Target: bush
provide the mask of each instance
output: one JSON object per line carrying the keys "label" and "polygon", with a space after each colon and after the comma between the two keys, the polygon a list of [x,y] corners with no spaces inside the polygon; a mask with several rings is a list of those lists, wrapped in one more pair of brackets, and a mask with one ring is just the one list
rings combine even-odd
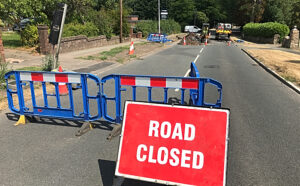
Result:
{"label": "bush", "polygon": [[0,58],[0,88],[3,88],[2,84],[5,83],[5,75],[8,71],[8,63],[7,63],[3,61],[1,55]]}
{"label": "bush", "polygon": [[[158,22],[156,21],[149,20],[145,20],[137,23],[136,30],[142,32],[144,37],[147,37],[149,33],[157,33],[158,31]],[[181,29],[181,28],[179,24],[173,20],[162,20],[161,23],[161,32],[167,34],[171,34],[180,33]]]}
{"label": "bush", "polygon": [[179,33],[181,32],[181,28],[180,24],[176,22],[173,20],[162,20],[161,23],[161,29],[162,33],[170,34],[174,34]]}
{"label": "bush", "polygon": [[287,25],[274,22],[268,22],[264,23],[250,23],[246,24],[243,28],[243,31],[244,35],[249,36],[263,37],[270,38],[274,36],[275,34],[279,34],[283,39],[283,37],[288,35],[290,30],[289,31],[289,27]]}
{"label": "bush", "polygon": [[52,55],[47,55],[41,60],[43,60],[42,71],[51,71],[53,69],[54,59]]}
{"label": "bush", "polygon": [[92,23],[90,22],[85,23],[87,24],[71,23],[64,25],[63,32],[63,37],[68,37],[73,36],[84,35],[88,37],[98,36],[99,35],[99,31],[97,27]]}
{"label": "bush", "polygon": [[38,30],[36,25],[27,25],[24,30],[21,31],[21,41],[22,45],[32,47],[36,46],[38,44],[39,40]]}
{"label": "bush", "polygon": [[104,35],[108,38],[110,38],[112,37],[114,33],[113,34],[113,29],[115,22],[115,21],[112,16],[110,11],[104,10],[106,9],[101,9],[100,11],[96,12],[91,12],[91,19],[92,21],[96,26],[99,30],[99,35]]}

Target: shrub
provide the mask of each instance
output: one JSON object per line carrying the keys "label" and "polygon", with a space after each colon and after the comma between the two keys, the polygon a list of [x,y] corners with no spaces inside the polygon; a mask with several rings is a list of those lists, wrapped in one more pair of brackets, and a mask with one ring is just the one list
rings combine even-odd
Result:
{"label": "shrub", "polygon": [[[157,33],[158,29],[158,22],[156,21],[149,20],[146,20],[138,22],[136,27],[137,31],[141,31],[142,32],[144,37],[148,36],[149,33]],[[161,32],[167,34],[171,34],[180,33],[181,29],[179,23],[178,23],[171,19],[172,20],[162,20],[161,23]]]}
{"label": "shrub", "polygon": [[92,23],[90,22],[85,23],[87,24],[71,23],[64,25],[63,32],[63,37],[68,37],[73,36],[84,35],[88,37],[91,37],[99,35],[99,31],[97,27]]}
{"label": "shrub", "polygon": [[157,21],[147,20],[141,20],[143,21],[139,21],[136,26],[136,30],[142,32],[143,36],[146,37],[150,34],[148,33],[156,33],[157,31]]}
{"label": "shrub", "polygon": [[21,39],[22,45],[27,46],[33,47],[37,45],[39,41],[38,30],[36,25],[27,25],[24,30],[21,31]]}
{"label": "shrub", "polygon": [[53,68],[54,60],[52,55],[47,55],[41,60],[43,60],[42,71],[51,71]]}
{"label": "shrub", "polygon": [[287,25],[274,22],[267,22],[265,23],[250,23],[246,24],[243,28],[243,33],[247,36],[268,37],[267,38],[273,37],[275,34],[279,34],[283,39],[283,37],[288,35],[290,30],[289,31],[289,27]]}
{"label": "shrub", "polygon": [[5,75],[8,71],[8,63],[7,63],[3,61],[1,55],[0,58],[0,88],[3,88],[2,84],[5,82]]}
{"label": "shrub", "polygon": [[162,33],[170,34],[174,34],[179,33],[181,32],[181,28],[180,24],[171,19],[172,20],[162,20],[161,23],[161,29]]}
{"label": "shrub", "polygon": [[92,21],[96,26],[99,30],[99,35],[104,35],[108,38],[111,38],[113,35],[113,29],[115,22],[115,21],[112,16],[110,11],[104,10],[106,9],[101,9],[100,11],[96,12],[91,12],[93,15],[91,19]]}

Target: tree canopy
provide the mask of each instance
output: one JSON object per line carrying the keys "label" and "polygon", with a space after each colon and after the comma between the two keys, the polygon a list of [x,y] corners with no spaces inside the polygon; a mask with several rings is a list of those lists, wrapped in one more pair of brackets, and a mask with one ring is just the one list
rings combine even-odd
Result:
{"label": "tree canopy", "polygon": [[[300,27],[299,23],[300,17],[300,0],[215,0],[160,0],[161,9],[169,12],[168,18],[173,19],[181,24],[181,26],[195,24],[199,26],[204,22],[209,22],[212,26],[218,22],[226,22],[243,25],[249,22],[277,22],[286,24],[291,28],[296,24]],[[53,12],[58,3],[63,2],[68,4],[67,23],[73,22],[84,24],[91,21],[95,15],[104,18],[113,18],[110,16],[104,15],[103,12],[108,12],[117,11],[119,0],[0,0],[0,19],[14,23],[18,22],[23,18],[32,17],[37,18],[42,22],[51,22]],[[158,7],[158,0],[151,1],[147,0],[123,0],[124,8],[127,13],[138,15],[140,20],[158,20],[158,15],[157,9]],[[95,13],[101,11],[102,9],[102,13]]]}

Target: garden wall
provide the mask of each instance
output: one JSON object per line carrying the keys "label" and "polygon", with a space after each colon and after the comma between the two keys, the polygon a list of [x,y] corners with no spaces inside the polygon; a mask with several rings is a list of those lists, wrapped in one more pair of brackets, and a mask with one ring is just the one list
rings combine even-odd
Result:
{"label": "garden wall", "polygon": [[[79,35],[81,36],[76,36],[64,38],[62,38],[60,48],[60,53],[64,53],[81,50],[98,47],[112,45],[120,43],[120,39],[119,36],[115,36],[109,39],[106,38],[106,36],[102,36],[92,37],[89,38],[85,36]],[[49,42],[48,35],[48,27],[46,26],[40,26],[38,27],[39,33],[39,40],[40,52],[43,54],[47,54],[51,53],[52,46]],[[132,38],[127,38],[123,37],[123,42],[130,42]]]}

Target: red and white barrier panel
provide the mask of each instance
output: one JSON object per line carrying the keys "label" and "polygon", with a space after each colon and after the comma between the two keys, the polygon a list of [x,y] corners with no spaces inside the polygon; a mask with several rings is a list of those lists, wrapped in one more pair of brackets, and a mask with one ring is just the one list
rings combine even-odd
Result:
{"label": "red and white barrier panel", "polygon": [[189,79],[173,78],[169,78],[149,77],[139,77],[125,76],[121,76],[121,85],[130,86],[135,86],[154,87],[173,88],[192,89],[198,89],[199,85],[199,80],[195,79]]}
{"label": "red and white barrier panel", "polygon": [[20,80],[23,81],[34,81],[49,82],[68,83],[81,83],[81,78],[80,74],[76,74],[50,73],[44,73],[26,72],[20,72]]}

